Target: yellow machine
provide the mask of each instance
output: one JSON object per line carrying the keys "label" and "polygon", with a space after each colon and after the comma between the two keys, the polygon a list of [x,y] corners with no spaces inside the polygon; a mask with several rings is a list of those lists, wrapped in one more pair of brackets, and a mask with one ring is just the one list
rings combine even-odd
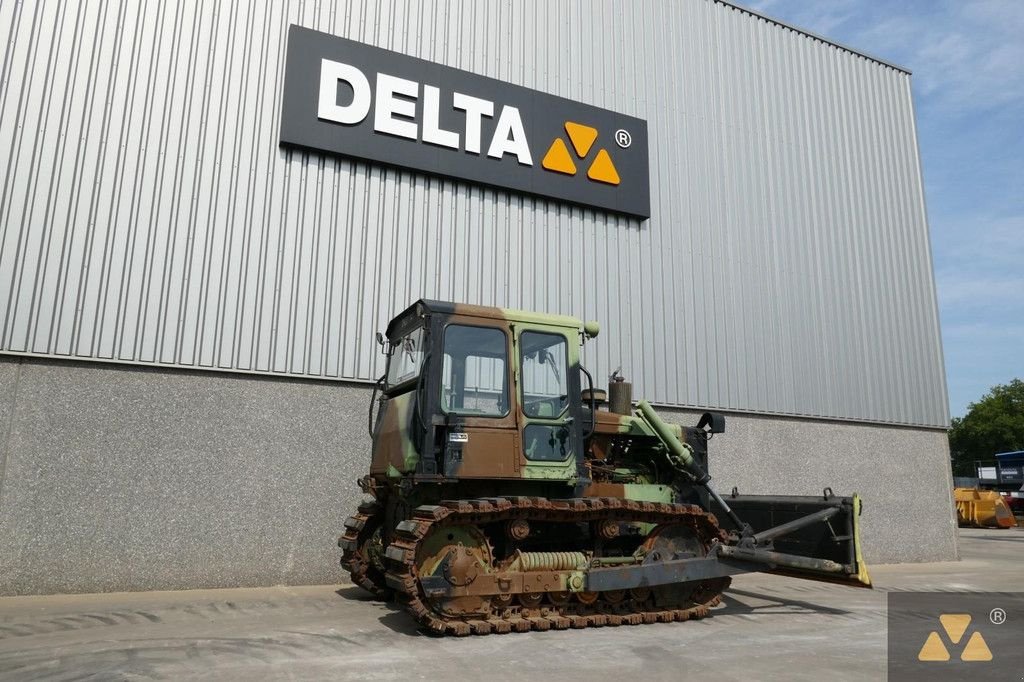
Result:
{"label": "yellow machine", "polygon": [[971,488],[954,488],[954,497],[959,526],[1011,528],[1017,525],[1015,518],[1009,507],[998,492],[994,491]]}

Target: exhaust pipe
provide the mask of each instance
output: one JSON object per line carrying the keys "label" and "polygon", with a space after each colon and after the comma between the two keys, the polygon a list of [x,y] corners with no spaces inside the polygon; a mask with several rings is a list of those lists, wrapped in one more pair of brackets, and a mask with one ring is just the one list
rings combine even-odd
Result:
{"label": "exhaust pipe", "polygon": [[609,409],[610,412],[624,415],[628,415],[632,413],[632,384],[626,381],[617,368],[612,374],[609,379],[608,391]]}

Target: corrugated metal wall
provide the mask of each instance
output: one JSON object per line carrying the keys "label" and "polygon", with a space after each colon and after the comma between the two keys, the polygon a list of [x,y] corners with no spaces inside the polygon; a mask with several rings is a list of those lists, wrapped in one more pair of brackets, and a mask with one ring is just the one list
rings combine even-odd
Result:
{"label": "corrugated metal wall", "polygon": [[[604,333],[587,351],[587,361],[600,377],[621,364],[641,395],[665,404],[943,426],[949,418],[908,74],[727,6],[704,0],[668,3],[570,2],[243,2],[127,0],[65,2],[0,2],[0,34],[6,38],[0,75],[0,351],[366,380],[382,372],[371,335],[396,311],[420,296],[572,314],[602,320]],[[649,120],[653,218],[642,222],[487,189],[343,160],[281,150],[277,141],[286,30],[292,22]]]}

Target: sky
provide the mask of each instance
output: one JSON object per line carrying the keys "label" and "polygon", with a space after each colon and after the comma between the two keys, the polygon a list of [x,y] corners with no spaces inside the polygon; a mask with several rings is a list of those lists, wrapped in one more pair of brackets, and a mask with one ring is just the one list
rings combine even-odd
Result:
{"label": "sky", "polygon": [[952,417],[964,416],[970,403],[979,399],[991,386],[1024,377],[1024,0],[739,0],[743,6],[910,70],[922,162]]}

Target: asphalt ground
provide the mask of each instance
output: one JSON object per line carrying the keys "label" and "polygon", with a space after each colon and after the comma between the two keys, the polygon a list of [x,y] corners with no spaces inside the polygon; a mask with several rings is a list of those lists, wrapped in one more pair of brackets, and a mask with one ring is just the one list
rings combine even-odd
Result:
{"label": "asphalt ground", "polygon": [[422,633],[405,614],[350,585],[0,598],[0,680],[280,680],[539,679],[561,680],[652,679],[737,680],[886,679],[887,593],[897,591],[981,591],[1024,592],[1024,528],[1004,530],[961,529],[961,562],[873,566],[875,589],[869,590],[756,574],[739,576],[712,617],[692,622],[442,639]]}

